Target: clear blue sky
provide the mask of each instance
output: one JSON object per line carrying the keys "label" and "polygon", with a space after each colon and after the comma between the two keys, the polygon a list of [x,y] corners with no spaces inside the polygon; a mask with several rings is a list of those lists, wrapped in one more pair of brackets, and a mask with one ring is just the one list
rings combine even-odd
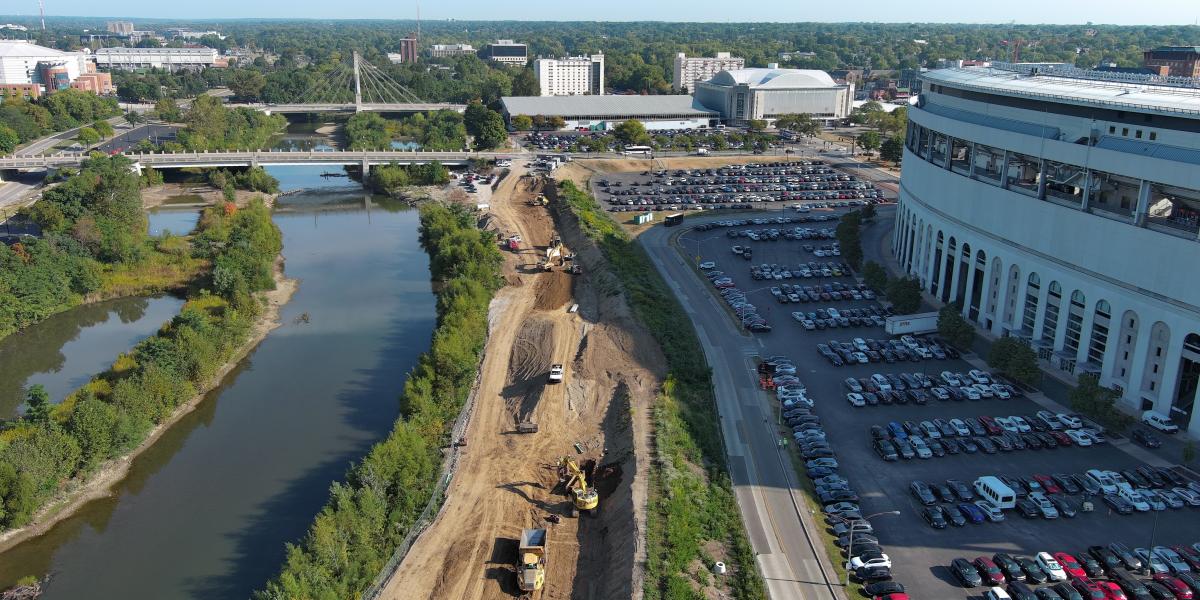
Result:
{"label": "clear blue sky", "polygon": [[[425,0],[422,4],[422,19],[497,20],[703,21],[726,22],[864,21],[905,22],[1025,23],[1191,24],[1200,19],[1200,0],[1186,0],[994,0],[860,0],[849,2],[816,2],[804,0],[761,0],[745,3],[723,0],[607,0],[599,2],[583,0]],[[47,15],[206,19],[219,18],[334,18],[411,19],[416,13],[414,0],[189,0],[168,3],[161,0],[45,0]],[[1,13],[37,15],[37,0],[6,0]]]}

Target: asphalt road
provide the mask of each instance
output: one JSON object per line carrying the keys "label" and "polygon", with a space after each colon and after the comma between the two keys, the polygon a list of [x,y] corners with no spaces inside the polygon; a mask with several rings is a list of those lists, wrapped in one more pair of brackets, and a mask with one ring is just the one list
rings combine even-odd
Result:
{"label": "asphalt road", "polygon": [[[755,354],[793,356],[841,463],[841,470],[862,498],[864,514],[900,510],[901,515],[878,517],[873,523],[886,552],[893,558],[895,575],[916,598],[975,598],[982,590],[967,591],[952,585],[945,567],[952,559],[1004,552],[1029,555],[1041,551],[1078,553],[1088,545],[1120,541],[1132,547],[1200,542],[1200,508],[1111,517],[1102,502],[1095,512],[1057,521],[1027,520],[1012,512],[1004,523],[988,523],[938,531],[926,526],[908,489],[911,480],[941,481],[951,477],[969,482],[982,475],[1003,474],[1013,476],[1081,472],[1091,468],[1126,469],[1158,458],[1124,440],[1098,447],[951,456],[884,464],[870,449],[868,427],[893,420],[947,418],[962,416],[1031,414],[1044,407],[1030,399],[992,400],[855,408],[846,403],[842,380],[848,376],[921,371],[935,374],[945,369],[964,372],[974,367],[963,360],[833,367],[815,352],[815,343],[859,337],[887,338],[882,328],[854,328],[806,332],[788,314],[801,308],[864,306],[866,302],[778,305],[768,293],[769,283],[750,279],[749,263],[729,253],[730,241],[723,230],[682,233],[687,257],[667,244],[677,229],[654,227],[640,238],[691,314],[711,364],[740,505],[775,599],[799,592],[807,599],[830,593],[825,586],[780,586],[781,573],[795,581],[814,580],[804,527],[794,512],[787,514],[784,499],[791,494],[777,486],[795,487],[783,468],[773,469],[771,463],[788,460],[772,446],[777,430],[761,420],[771,413],[773,399],[757,390],[748,358]],[[698,252],[704,260],[712,260],[744,290],[758,290],[747,294],[776,330],[749,338],[739,335],[733,320],[705,281],[685,262]],[[795,241],[756,242],[754,263],[815,261]],[[882,243],[887,235],[871,231],[863,243]],[[802,543],[773,545],[780,540],[797,540]],[[728,213],[700,219],[731,218]],[[682,229],[701,221],[688,219]]]}

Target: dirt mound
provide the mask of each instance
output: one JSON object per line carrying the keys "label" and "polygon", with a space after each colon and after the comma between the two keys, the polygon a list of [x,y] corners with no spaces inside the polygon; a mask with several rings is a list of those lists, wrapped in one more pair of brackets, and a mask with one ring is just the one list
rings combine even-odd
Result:
{"label": "dirt mound", "polygon": [[538,277],[537,296],[535,308],[539,310],[553,310],[563,308],[572,297],[572,290],[575,276],[560,270],[555,271],[547,272]]}

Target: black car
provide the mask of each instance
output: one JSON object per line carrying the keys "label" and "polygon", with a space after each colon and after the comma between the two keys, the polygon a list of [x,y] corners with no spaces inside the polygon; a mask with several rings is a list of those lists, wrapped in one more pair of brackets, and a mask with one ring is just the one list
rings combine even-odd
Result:
{"label": "black car", "polygon": [[864,586],[863,590],[868,596],[875,597],[887,596],[889,594],[898,594],[906,592],[903,584],[893,581],[880,581],[875,583],[871,583]]}
{"label": "black car", "polygon": [[1048,575],[1041,568],[1034,559],[1026,556],[1017,556],[1016,560],[1026,575],[1027,581],[1039,584],[1044,583],[1048,581]]}
{"label": "black car", "polygon": [[1160,474],[1158,470],[1148,466],[1139,466],[1134,470],[1145,479],[1155,488],[1161,488],[1166,486],[1167,482]]}
{"label": "black car", "polygon": [[920,503],[927,506],[935,503],[936,499],[933,492],[928,485],[922,481],[917,480],[910,483],[910,492]]}
{"label": "black car", "polygon": [[1119,543],[1112,543],[1108,545],[1108,549],[1119,558],[1126,569],[1133,571],[1141,570],[1143,566],[1142,560],[1131,552],[1129,548],[1123,544]]}
{"label": "black car", "polygon": [[1084,600],[1081,594],[1073,586],[1066,582],[1060,582],[1050,587],[1064,600]]}
{"label": "black car", "polygon": [[1050,494],[1048,497],[1050,501],[1058,511],[1061,516],[1068,518],[1073,518],[1077,516],[1078,511],[1075,505],[1061,494]]}
{"label": "black car", "polygon": [[1130,600],[1148,600],[1153,597],[1153,592],[1148,589],[1146,584],[1142,581],[1126,573],[1118,571],[1114,571],[1111,578],[1126,594]]}
{"label": "black car", "polygon": [[1161,447],[1162,443],[1155,435],[1144,429],[1139,428],[1134,430],[1131,435],[1131,439],[1135,442],[1147,448],[1157,448]]}
{"label": "black car", "polygon": [[996,446],[988,437],[979,437],[974,440],[980,450],[986,454],[996,454],[998,451]]}
{"label": "black car", "polygon": [[1089,546],[1086,553],[1097,560],[1102,566],[1106,570],[1110,572],[1114,571],[1123,565],[1122,560],[1111,550],[1102,546]]}
{"label": "black car", "polygon": [[1064,600],[1062,596],[1058,595],[1052,588],[1047,587],[1035,590],[1035,595],[1038,600]]}
{"label": "black car", "polygon": [[880,458],[886,461],[895,461],[899,459],[899,455],[894,444],[890,441],[885,439],[879,439],[874,442],[873,447]]}
{"label": "black car", "polygon": [[857,581],[867,584],[871,584],[888,581],[892,579],[890,569],[883,567],[862,567],[855,570],[854,574]]}
{"label": "black car", "polygon": [[1008,581],[1024,582],[1026,577],[1019,563],[1010,555],[1006,553],[997,553],[993,556],[993,560],[1000,568],[1004,573]]}
{"label": "black car", "polygon": [[943,438],[941,442],[948,455],[957,455],[962,451],[960,442],[954,438]]}
{"label": "black car", "polygon": [[970,562],[963,558],[957,558],[952,561],[949,568],[956,580],[965,588],[971,588],[983,585],[982,579],[977,569]]}
{"label": "black car", "polygon": [[945,529],[947,526],[947,521],[944,516],[940,507],[936,506],[930,506],[932,507],[927,507],[922,510],[922,516],[931,527],[935,529]]}
{"label": "black car", "polygon": [[961,527],[966,525],[967,520],[960,510],[953,506],[949,505],[943,505],[940,508],[945,518],[955,527]]}
{"label": "black car", "polygon": [[1079,494],[1081,490],[1078,484],[1067,474],[1060,473],[1052,476],[1053,479],[1066,494],[1073,495]]}
{"label": "black car", "polygon": [[1112,494],[1105,494],[1103,498],[1105,503],[1116,512],[1121,515],[1132,515],[1135,509],[1126,501],[1120,497]]}
{"label": "black car", "polygon": [[947,479],[946,484],[951,487],[955,494],[961,502],[969,502],[975,500],[975,495],[969,486],[959,480],[951,479]]}
{"label": "black car", "polygon": [[1072,554],[1077,560],[1090,578],[1102,578],[1105,574],[1105,570],[1103,564],[1093,556],[1086,552]]}
{"label": "black car", "polygon": [[1015,505],[1017,510],[1023,517],[1033,519],[1040,518],[1041,512],[1037,504],[1026,497],[1024,498],[1017,498]]}
{"label": "black car", "polygon": [[952,503],[957,501],[953,491],[950,487],[944,483],[935,482],[930,485],[940,502],[947,502]]}
{"label": "black car", "polygon": [[1007,589],[1008,593],[1012,600],[1038,600],[1038,599],[1034,592],[1027,586],[1020,582],[1012,582],[1008,584]]}

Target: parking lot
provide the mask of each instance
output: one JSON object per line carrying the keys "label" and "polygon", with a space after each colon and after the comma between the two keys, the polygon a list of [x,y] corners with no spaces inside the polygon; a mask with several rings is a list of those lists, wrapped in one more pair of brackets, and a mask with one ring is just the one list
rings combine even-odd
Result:
{"label": "parking lot", "polygon": [[883,201],[884,193],[872,183],[838,170],[821,160],[793,160],[697,169],[677,169],[609,174],[592,181],[593,194],[612,212],[625,212],[655,210],[683,211],[687,210],[754,209],[784,210],[794,204],[825,203],[835,207],[842,207]]}
{"label": "parking lot", "polygon": [[[862,338],[882,341],[889,338],[880,326],[866,325],[809,330],[790,314],[795,311],[879,307],[875,301],[847,299],[782,304],[771,291],[786,281],[753,279],[751,269],[762,264],[795,265],[816,260],[804,245],[822,246],[829,243],[786,239],[752,242],[753,256],[749,261],[732,253],[731,247],[745,242],[728,238],[727,227],[683,232],[677,240],[680,252],[697,263],[710,261],[741,295],[772,329],[754,334],[762,348],[762,356],[790,356],[839,463],[838,470],[861,500],[861,515],[891,512],[872,519],[875,535],[893,562],[893,577],[904,584],[913,598],[951,598],[980,597],[985,588],[966,590],[957,585],[947,566],[956,557],[971,559],[1000,552],[1032,557],[1041,551],[1081,554],[1089,546],[1120,542],[1132,548],[1160,545],[1188,545],[1200,541],[1200,508],[1190,507],[1117,515],[1099,498],[1092,499],[1096,510],[1053,520],[1023,516],[1016,510],[1005,511],[1005,520],[934,530],[920,516],[924,506],[909,491],[914,479],[933,484],[952,479],[971,484],[978,476],[993,475],[1021,478],[1041,474],[1081,474],[1092,468],[1119,471],[1145,465],[1130,452],[1128,439],[1112,439],[1086,447],[1075,444],[1054,448],[948,454],[940,457],[885,462],[872,448],[871,426],[908,421],[1019,415],[1030,417],[1045,408],[1027,397],[939,400],[930,396],[925,404],[912,402],[856,407],[847,401],[846,377],[869,378],[874,374],[922,373],[937,381],[942,370],[965,374],[977,367],[962,358],[867,362],[835,366],[817,352],[817,345]],[[820,284],[840,283],[845,289],[857,289],[857,280],[846,276],[820,278]],[[780,406],[772,392],[761,393],[764,405]],[[1081,508],[1083,495],[1067,495],[1069,504]],[[780,437],[791,440],[791,427],[780,427]],[[742,315],[731,307],[729,317],[738,321]],[[827,210],[812,213],[833,215],[844,209]],[[702,284],[718,293],[710,281]],[[763,228],[753,223],[743,228]]]}

